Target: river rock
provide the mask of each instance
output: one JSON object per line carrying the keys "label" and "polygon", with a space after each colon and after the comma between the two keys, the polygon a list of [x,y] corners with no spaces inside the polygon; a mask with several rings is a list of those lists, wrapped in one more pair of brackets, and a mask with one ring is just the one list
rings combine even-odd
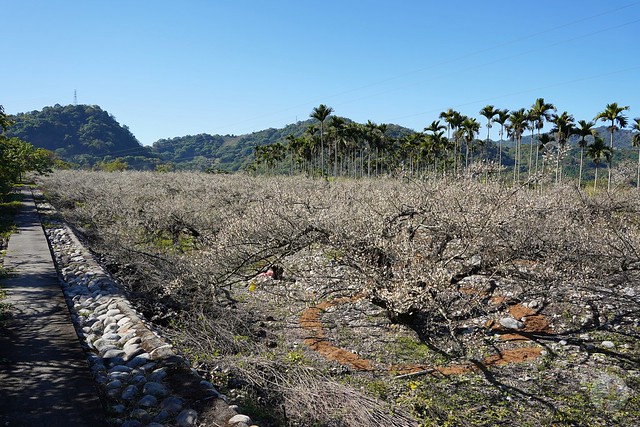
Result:
{"label": "river rock", "polygon": [[126,387],[121,396],[123,400],[128,401],[133,400],[136,396],[138,394],[138,390],[136,386],[134,385],[130,385]]}
{"label": "river rock", "polygon": [[162,410],[166,410],[170,414],[177,414],[182,410],[183,406],[182,399],[172,396],[165,399],[161,402],[160,407]]}
{"label": "river rock", "polygon": [[512,318],[507,317],[499,319],[499,322],[502,326],[508,329],[520,329],[524,327],[524,323]]}
{"label": "river rock", "polygon": [[151,395],[145,395],[138,403],[140,407],[144,407],[148,408],[157,406],[158,401],[156,397]]}
{"label": "river rock", "polygon": [[163,385],[157,382],[147,382],[143,387],[143,393],[146,395],[152,395],[158,397],[165,397],[169,394],[167,388]]}
{"label": "river rock", "polygon": [[187,427],[195,425],[197,422],[197,412],[192,409],[184,409],[176,418],[176,423],[181,427]]}
{"label": "river rock", "polygon": [[245,415],[243,415],[237,414],[239,415],[235,415],[228,420],[228,424],[232,426],[238,424],[243,423],[248,425],[252,423],[251,418]]}

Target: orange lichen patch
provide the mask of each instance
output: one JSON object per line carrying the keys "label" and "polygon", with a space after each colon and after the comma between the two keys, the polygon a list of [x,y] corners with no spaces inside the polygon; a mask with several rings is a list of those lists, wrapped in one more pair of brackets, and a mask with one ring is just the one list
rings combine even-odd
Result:
{"label": "orange lichen patch", "polygon": [[322,310],[318,307],[312,307],[305,310],[302,314],[299,320],[300,325],[305,329],[313,332],[314,337],[318,339],[324,337],[324,332],[320,321],[320,317]]}
{"label": "orange lichen patch", "polygon": [[362,298],[361,294],[351,297],[343,297],[322,302],[313,307],[306,309],[301,316],[299,322],[303,328],[312,333],[312,335],[304,340],[304,343],[327,359],[351,366],[356,370],[365,371],[373,370],[373,366],[370,361],[364,359],[349,351],[335,346],[325,339],[323,327],[320,319],[322,312],[331,307],[349,302],[354,302]]}
{"label": "orange lichen patch", "polygon": [[457,375],[461,375],[475,370],[475,367],[468,365],[453,365],[449,366],[438,366],[434,368],[441,374],[445,376]]}
{"label": "orange lichen patch", "polygon": [[532,309],[521,304],[515,304],[510,306],[509,307],[509,312],[515,319],[519,319],[526,316],[532,316],[536,314],[535,310]]}
{"label": "orange lichen patch", "polygon": [[503,341],[530,341],[528,340],[530,339],[523,335],[516,333],[504,333],[500,335],[500,340]]}
{"label": "orange lichen patch", "polygon": [[[487,367],[496,366],[500,366],[512,363],[520,363],[535,359],[540,356],[542,351],[540,347],[524,347],[513,349],[505,350],[497,354],[488,357],[482,360],[481,364]],[[471,364],[455,364],[457,365],[428,367],[423,365],[401,365],[393,366],[388,370],[400,375],[409,374],[427,371],[432,374],[438,373],[445,376],[460,375],[471,372],[478,371],[478,367]]]}
{"label": "orange lichen patch", "polygon": [[534,359],[540,356],[542,349],[539,347],[521,347],[523,348],[509,349],[485,358],[482,363],[487,366],[500,366],[512,363],[519,363]]}
{"label": "orange lichen patch", "polygon": [[500,338],[503,341],[527,341],[530,339],[521,333],[525,333],[548,334],[552,333],[551,328],[545,316],[541,315],[532,316],[526,317],[524,321],[524,327],[516,331],[508,330],[508,332],[498,324],[494,323],[492,329],[496,330],[501,333]]}
{"label": "orange lichen patch", "polygon": [[[307,309],[301,314],[299,322],[304,329],[310,332],[311,336],[304,340],[304,343],[327,359],[350,366],[359,371],[370,371],[374,369],[373,364],[368,360],[360,357],[352,352],[334,345],[326,339],[321,321],[321,314],[329,308],[337,305],[354,302],[363,298],[362,293],[352,297],[343,297],[325,301]],[[405,365],[394,365],[389,367],[388,371],[400,375],[425,372],[447,376],[464,374],[480,369],[472,364],[458,364],[445,366]],[[535,359],[540,356],[542,351],[540,347],[524,347],[505,350],[484,359],[481,363],[486,366],[500,366],[512,363],[520,363]],[[509,307],[510,314],[517,319],[524,319],[524,328],[518,332],[551,333],[551,328],[545,316],[538,314],[533,310],[520,304],[514,304]],[[510,331],[501,335],[501,341],[527,341],[528,338],[514,331]],[[505,331],[498,323],[490,320],[485,326],[499,332]],[[507,298],[498,296],[492,298],[492,302],[503,303]],[[469,293],[475,293],[479,291],[468,290]]]}
{"label": "orange lichen patch", "polygon": [[524,330],[525,332],[538,333],[543,333],[548,334],[552,332],[551,327],[545,316],[537,314],[539,315],[527,316],[524,322],[525,325]]}
{"label": "orange lichen patch", "polygon": [[493,296],[495,297],[491,297],[490,302],[493,304],[497,305],[502,304],[506,301],[507,301],[507,298],[503,296]]}
{"label": "orange lichen patch", "polygon": [[530,339],[521,333],[552,334],[551,327],[545,316],[541,314],[536,314],[536,311],[521,304],[514,304],[509,306],[509,314],[515,319],[520,320],[525,324],[522,329],[516,330],[506,329],[492,319],[485,323],[485,327],[498,332],[502,341],[527,341]]}
{"label": "orange lichen patch", "polygon": [[315,338],[307,338],[304,342],[312,349],[320,354],[327,359],[335,361],[339,363],[352,366],[355,369],[359,371],[369,371],[373,370],[373,365],[369,360],[361,358],[356,354],[344,349],[335,346],[328,341]]}

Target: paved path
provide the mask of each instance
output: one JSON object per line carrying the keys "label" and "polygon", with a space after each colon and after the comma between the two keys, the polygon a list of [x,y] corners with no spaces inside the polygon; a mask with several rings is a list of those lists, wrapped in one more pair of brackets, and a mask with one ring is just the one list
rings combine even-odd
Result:
{"label": "paved path", "polygon": [[3,302],[11,304],[12,317],[5,326],[0,326],[0,427],[33,426],[101,426],[105,424],[104,412],[100,403],[96,387],[89,371],[88,365],[73,327],[43,230],[30,191],[26,190],[22,209],[16,219],[19,232],[11,236],[4,261],[5,267],[13,269],[12,276],[1,281],[8,297]]}

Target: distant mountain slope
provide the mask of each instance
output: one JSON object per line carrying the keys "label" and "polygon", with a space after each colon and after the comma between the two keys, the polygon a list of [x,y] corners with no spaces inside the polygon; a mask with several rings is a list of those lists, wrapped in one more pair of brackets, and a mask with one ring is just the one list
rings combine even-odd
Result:
{"label": "distant mountain slope", "polygon": [[[196,169],[217,168],[229,171],[235,171],[240,169],[253,161],[254,147],[275,143],[279,141],[285,143],[287,135],[301,136],[310,125],[319,123],[313,119],[308,119],[278,129],[271,128],[243,135],[218,135],[200,134],[159,140],[153,143],[152,149],[162,160],[171,162],[179,168],[190,169]],[[391,123],[388,127],[388,135],[392,138],[397,138],[409,134],[412,130]],[[345,118],[346,123],[352,121]]]}
{"label": "distant mountain slope", "polygon": [[[253,162],[254,147],[279,142],[286,143],[287,135],[301,136],[310,125],[319,123],[313,118],[288,125],[282,128],[271,128],[243,135],[221,135],[199,134],[157,140],[151,147],[142,146],[125,125],[120,125],[112,115],[95,105],[55,105],[41,110],[18,114],[11,117],[15,122],[5,134],[10,137],[16,136],[39,147],[53,151],[62,159],[88,168],[99,162],[118,158],[124,160],[131,169],[153,169],[160,163],[171,163],[173,168],[185,170],[222,170],[231,172],[239,170]],[[628,151],[631,146],[632,131],[622,130],[614,134],[615,147]],[[387,136],[396,140],[414,131],[394,124],[387,124]],[[610,133],[604,125],[596,129],[608,145]],[[530,139],[530,132],[526,132],[521,143],[528,146]],[[508,147],[514,145],[513,141],[507,140],[503,144]],[[571,136],[570,143],[575,144],[579,137]],[[497,144],[495,132],[492,141]],[[351,119],[342,118],[349,123]]]}
{"label": "distant mountain slope", "polygon": [[26,113],[19,113],[11,118],[16,122],[8,130],[7,135],[18,137],[36,146],[53,151],[62,159],[84,165],[91,165],[106,158],[122,158],[131,162],[135,162],[137,158],[150,160],[154,157],[149,148],[142,146],[128,128],[119,124],[113,116],[98,106],[80,105],[70,105],[64,106],[56,105],[52,107],[45,107],[40,111],[34,111]]}
{"label": "distant mountain slope", "polygon": [[[617,149],[630,149],[632,146],[632,142],[633,132],[628,129],[620,129],[614,133],[614,144]],[[603,138],[608,146],[610,141],[610,132],[607,126],[603,125],[595,128],[601,138]],[[530,130],[528,130],[522,139],[522,144],[529,144],[531,139]],[[572,135],[569,139],[570,144],[574,145],[579,141],[580,137],[576,135]],[[511,146],[515,144],[515,142],[511,140],[505,140],[505,146]],[[587,143],[591,143],[592,141],[591,137],[587,137]],[[534,134],[535,142],[537,139],[537,134]],[[553,139],[554,136],[551,132],[550,135]]]}
{"label": "distant mountain slope", "polygon": [[[199,134],[158,140],[150,147],[142,146],[125,125],[120,125],[112,115],[95,105],[56,105],[25,113],[20,113],[11,117],[15,122],[5,134],[11,137],[18,137],[38,147],[53,151],[61,159],[86,167],[90,167],[101,161],[107,161],[119,158],[124,160],[133,169],[152,169],[162,162],[172,163],[174,168],[188,170],[215,170],[236,171],[253,162],[254,147],[284,141],[288,135],[301,136],[310,125],[319,123],[313,119],[298,122],[278,129],[271,128],[243,135],[219,135]],[[395,138],[411,133],[410,129],[390,124],[388,128],[388,136]]]}

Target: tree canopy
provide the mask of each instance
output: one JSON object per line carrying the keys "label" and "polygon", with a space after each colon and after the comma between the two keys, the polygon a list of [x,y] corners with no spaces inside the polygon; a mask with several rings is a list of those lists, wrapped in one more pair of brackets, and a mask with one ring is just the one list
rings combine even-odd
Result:
{"label": "tree canopy", "polygon": [[50,170],[53,158],[52,153],[42,148],[36,148],[31,144],[16,137],[7,137],[4,133],[13,123],[6,115],[2,106],[0,106],[0,194],[6,193],[10,188],[11,184],[20,181],[26,172],[35,171],[39,173],[44,173]]}
{"label": "tree canopy", "polygon": [[7,132],[8,137],[17,137],[34,145],[54,152],[59,158],[82,165],[89,166],[104,160],[106,155],[110,158],[124,158],[131,163],[128,158],[138,157],[147,158],[154,157],[148,148],[142,146],[126,126],[121,126],[112,115],[97,106],[83,105],[70,105],[64,106],[56,105],[52,107],[45,107],[40,111],[21,113],[11,117],[14,123]]}

